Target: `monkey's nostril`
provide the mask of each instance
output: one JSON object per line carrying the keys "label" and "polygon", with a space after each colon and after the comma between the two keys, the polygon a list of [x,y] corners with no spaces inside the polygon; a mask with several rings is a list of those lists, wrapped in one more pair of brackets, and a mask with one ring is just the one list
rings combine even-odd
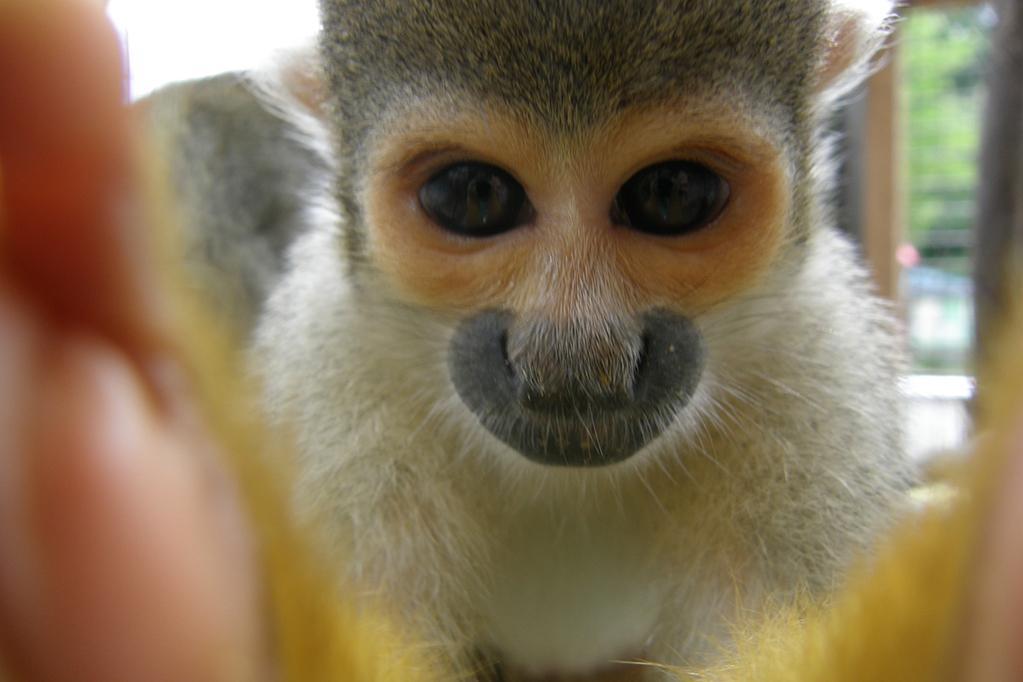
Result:
{"label": "monkey's nostril", "polygon": [[697,385],[703,369],[705,351],[701,335],[693,322],[687,318],[665,310],[655,310],[645,315],[643,341],[640,360],[637,364],[635,387],[636,401],[649,405],[657,405],[675,402],[683,404],[688,401]]}
{"label": "monkey's nostril", "polygon": [[508,351],[508,345],[509,339],[507,330],[502,332],[498,341],[500,348],[501,356],[503,360],[505,369],[508,377],[514,384],[518,383],[517,376]]}

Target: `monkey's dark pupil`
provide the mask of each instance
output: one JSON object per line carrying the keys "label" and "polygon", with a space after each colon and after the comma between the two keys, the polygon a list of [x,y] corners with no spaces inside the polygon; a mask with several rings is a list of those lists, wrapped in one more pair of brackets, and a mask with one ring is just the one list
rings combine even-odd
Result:
{"label": "monkey's dark pupil", "polygon": [[471,191],[475,196],[478,201],[485,201],[491,196],[492,188],[489,182],[484,180],[476,179],[471,185]]}
{"label": "monkey's dark pupil", "polygon": [[497,167],[482,163],[468,162],[449,166],[433,176],[424,184],[419,193],[420,204],[433,221],[446,230],[466,236],[483,237],[498,234],[522,224],[528,208],[525,192],[519,183],[506,172]]}
{"label": "monkey's dark pupil", "polygon": [[477,178],[472,181],[469,186],[469,195],[467,199],[467,206],[474,216],[472,216],[478,224],[486,225],[490,216],[489,212],[490,204],[489,200],[492,193],[492,188],[489,181]]}
{"label": "monkey's dark pupil", "polygon": [[727,183],[712,171],[699,164],[682,161],[670,161],[643,169],[625,183],[616,198],[615,220],[633,228],[658,235],[681,235],[697,230],[712,221],[721,212],[728,197],[729,189]]}

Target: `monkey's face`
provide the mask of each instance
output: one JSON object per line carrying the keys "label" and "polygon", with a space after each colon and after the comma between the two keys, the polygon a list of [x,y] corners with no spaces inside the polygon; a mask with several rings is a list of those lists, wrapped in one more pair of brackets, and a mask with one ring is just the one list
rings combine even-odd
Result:
{"label": "monkey's face", "polygon": [[753,3],[721,0],[494,2],[487,0],[427,0],[405,3],[322,0],[324,56],[343,168],[337,184],[354,271],[368,272],[385,295],[452,320],[447,362],[450,383],[481,425],[523,455],[547,464],[598,465],[623,460],[655,440],[692,402],[712,368],[715,342],[701,333],[704,319],[755,291],[789,246],[806,238],[810,220],[814,99],[860,52],[858,25],[828,0]]}
{"label": "monkey's face", "polygon": [[495,111],[441,112],[422,102],[392,125],[371,155],[372,172],[361,196],[367,230],[365,255],[397,298],[439,312],[456,321],[448,352],[449,376],[460,398],[487,430],[526,457],[548,465],[592,466],[622,461],[651,441],[683,410],[701,380],[706,346],[695,321],[702,313],[752,286],[777,255],[788,221],[788,182],[775,141],[756,134],[751,122],[723,118],[724,110],[654,110],[625,116],[570,142]]}

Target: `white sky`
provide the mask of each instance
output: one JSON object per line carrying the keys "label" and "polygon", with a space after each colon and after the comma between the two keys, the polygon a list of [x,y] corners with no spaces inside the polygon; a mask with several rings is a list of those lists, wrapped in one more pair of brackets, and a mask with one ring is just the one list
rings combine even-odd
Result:
{"label": "white sky", "polygon": [[168,82],[215,74],[227,70],[258,66],[277,50],[298,45],[311,39],[317,29],[316,0],[110,0],[108,13],[120,32],[127,48],[131,79],[131,94],[134,99]]}

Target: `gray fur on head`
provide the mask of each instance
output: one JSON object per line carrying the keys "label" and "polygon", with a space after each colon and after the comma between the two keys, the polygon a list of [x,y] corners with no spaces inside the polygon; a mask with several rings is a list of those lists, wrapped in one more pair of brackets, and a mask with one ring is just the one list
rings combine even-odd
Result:
{"label": "gray fur on head", "polygon": [[[602,0],[598,2],[502,0],[448,0],[357,2],[349,0],[321,0],[324,28],[321,46],[348,148],[361,149],[365,133],[399,97],[455,91],[482,100],[494,100],[561,134],[597,123],[627,108],[710,92],[785,109],[790,127],[799,127],[815,80],[815,70],[835,33],[827,25],[837,16],[858,10],[826,0]],[[863,39],[871,30],[842,38],[862,42],[853,49],[858,53],[871,41]]]}

